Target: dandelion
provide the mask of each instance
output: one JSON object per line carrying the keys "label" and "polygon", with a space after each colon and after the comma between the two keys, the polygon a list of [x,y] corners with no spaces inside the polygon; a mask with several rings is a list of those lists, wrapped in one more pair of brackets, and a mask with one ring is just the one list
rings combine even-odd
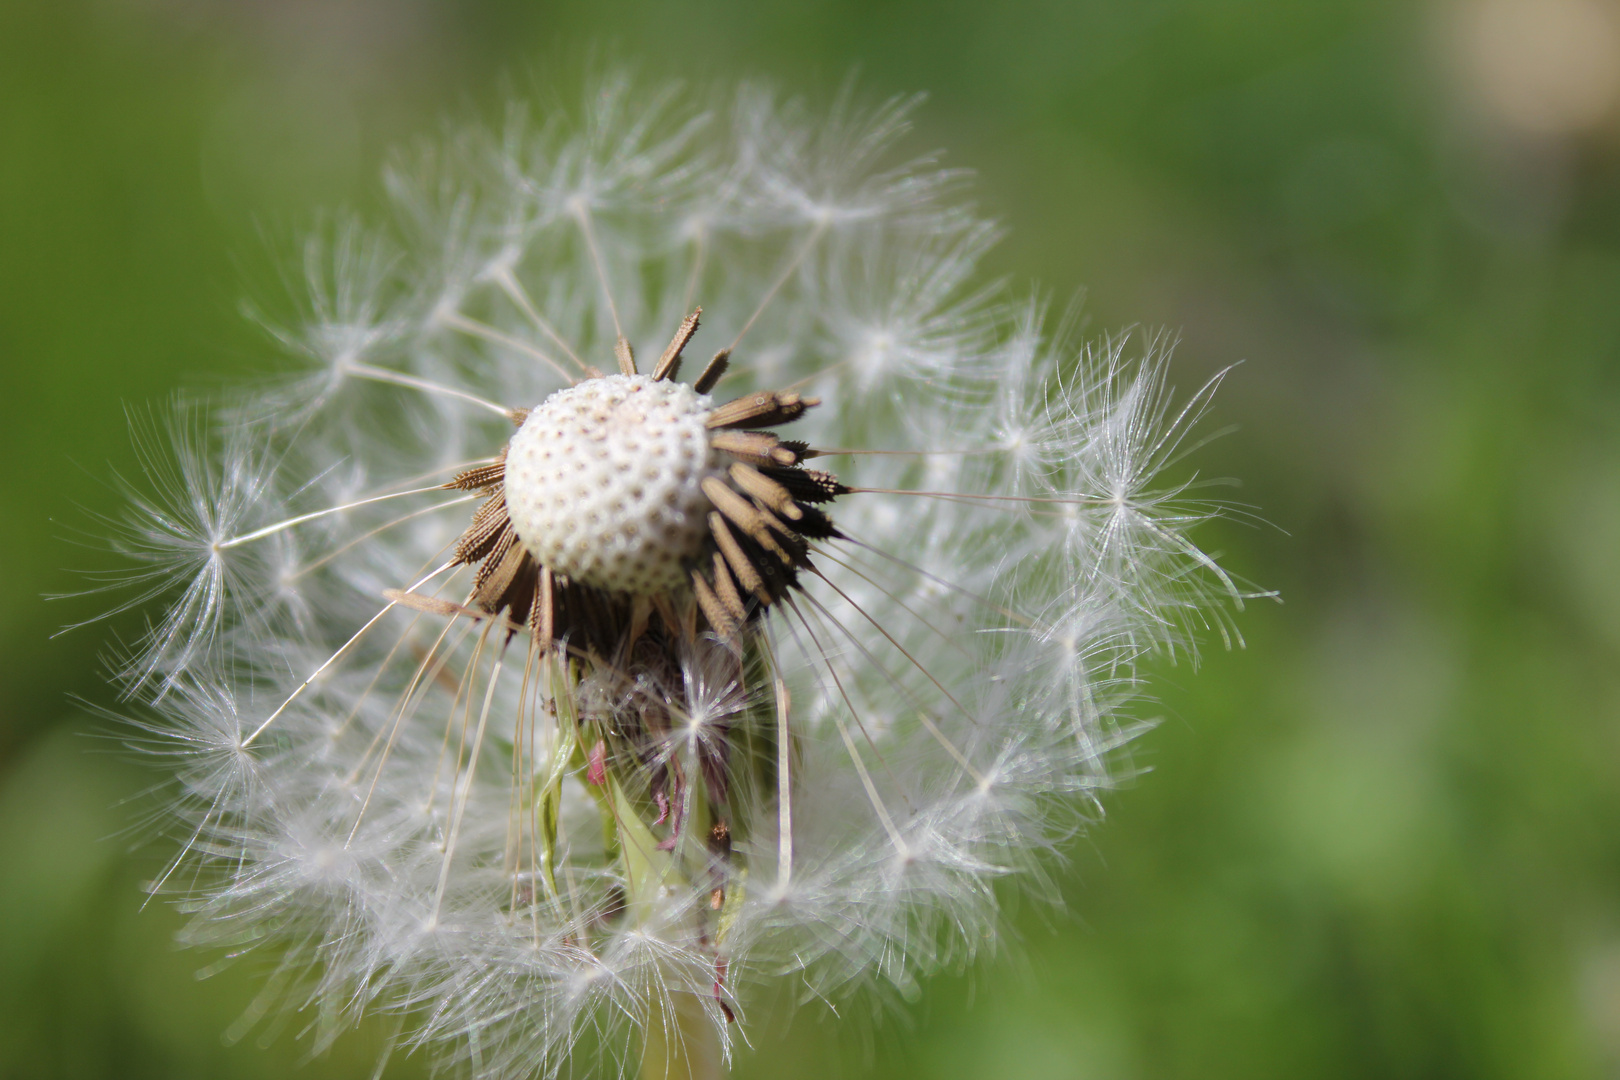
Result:
{"label": "dandelion", "polygon": [[548,1076],[586,1052],[645,1075],[717,1075],[747,1024],[747,1002],[768,983],[810,1000],[872,986],[910,994],[921,974],[969,959],[996,923],[995,880],[1029,870],[1092,815],[1138,725],[1125,717],[1143,653],[1182,646],[1233,584],[1186,534],[1214,511],[1186,486],[1156,487],[1208,403],[1213,383],[1173,410],[1159,341],[1128,362],[1126,338],[1079,348],[1034,305],[973,284],[973,264],[995,234],[961,199],[962,175],[896,151],[913,101],[814,115],[753,88],[714,108],[608,79],[577,117],[526,114],[418,151],[387,174],[399,220],[383,231],[336,225],[307,249],[308,321],[275,332],[296,360],[296,375],[214,414],[146,431],[153,481],[119,534],[141,565],[141,594],[174,597],[121,667],[127,689],[153,707],[146,733],[179,763],[184,845],[157,887],[183,891],[197,942],[278,949],[279,967],[245,1024],[279,1001],[310,1010],[317,1043],[369,1012],[391,1018],[397,1049],[429,1048],[478,1077]]}

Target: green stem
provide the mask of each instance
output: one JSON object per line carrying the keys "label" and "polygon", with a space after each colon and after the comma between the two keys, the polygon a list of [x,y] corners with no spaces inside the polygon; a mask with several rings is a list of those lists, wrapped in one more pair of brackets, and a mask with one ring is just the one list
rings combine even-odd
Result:
{"label": "green stem", "polygon": [[644,1035],[641,1080],[723,1080],[728,1074],[714,1022],[707,1014],[700,999],[691,994],[677,993],[668,1003],[654,1005]]}

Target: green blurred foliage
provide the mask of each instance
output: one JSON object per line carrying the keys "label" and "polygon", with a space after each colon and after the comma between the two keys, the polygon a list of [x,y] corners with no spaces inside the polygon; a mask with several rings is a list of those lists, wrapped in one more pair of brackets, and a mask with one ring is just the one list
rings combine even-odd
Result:
{"label": "green blurred foliage", "polygon": [[[1065,910],[1015,905],[1011,945],[967,974],[935,977],[918,1003],[854,1004],[838,1022],[813,1009],[757,1026],[738,1076],[1157,1078],[1282,1077],[1597,1077],[1620,1073],[1620,133],[1616,114],[1554,132],[1515,131],[1476,99],[1454,54],[1477,0],[1052,0],[786,4],[372,0],[12,0],[0,5],[0,458],[0,788],[0,1078],[366,1076],[380,1033],[368,1026],[309,1064],[298,1015],[272,1040],[226,1038],[252,1010],[265,973],[252,959],[197,980],[219,957],[175,950],[178,913],[140,901],[168,846],[141,842],[139,793],[158,776],[119,747],[98,657],[138,615],[49,636],[110,606],[104,595],[45,602],[111,565],[95,515],[117,513],[116,475],[132,468],[124,411],[253,375],[276,361],[237,303],[289,304],[281,276],[320,206],[376,207],[375,173],[389,146],[499,102],[512,86],[570,87],[589,68],[615,64],[703,81],[758,77],[825,100],[852,71],[865,95],[928,90],[920,139],[980,172],[979,198],[1011,229],[990,270],[1052,290],[1059,306],[1084,285],[1090,333],[1137,323],[1179,331],[1178,380],[1188,387],[1237,360],[1214,417],[1239,429],[1200,452],[1205,474],[1238,476],[1268,527],[1224,521],[1203,537],[1240,573],[1282,594],[1238,616],[1248,646],[1157,672],[1159,726],[1135,747],[1142,775],[1058,873]],[[385,1076],[421,1076],[426,1063],[402,1058]]]}

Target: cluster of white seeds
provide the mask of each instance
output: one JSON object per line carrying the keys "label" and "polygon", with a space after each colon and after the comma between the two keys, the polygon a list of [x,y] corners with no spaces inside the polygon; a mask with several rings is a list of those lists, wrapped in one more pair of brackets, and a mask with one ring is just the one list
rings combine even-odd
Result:
{"label": "cluster of white seeds", "polygon": [[533,557],[556,574],[606,590],[646,595],[678,587],[687,580],[683,568],[699,555],[707,532],[706,513],[711,508],[699,485],[719,468],[705,423],[712,401],[681,382],[657,381],[646,375],[610,375],[555,392],[533,411],[510,442],[505,473],[505,494],[512,526]]}

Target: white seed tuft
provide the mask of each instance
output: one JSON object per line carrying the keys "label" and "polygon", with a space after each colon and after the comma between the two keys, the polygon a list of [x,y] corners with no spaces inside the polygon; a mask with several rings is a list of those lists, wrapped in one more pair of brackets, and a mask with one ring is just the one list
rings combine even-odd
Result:
{"label": "white seed tuft", "polygon": [[611,375],[556,392],[532,412],[510,442],[505,475],[506,502],[514,530],[533,556],[556,573],[605,590],[643,595],[679,587],[687,580],[684,567],[701,553],[709,504],[699,485],[719,468],[705,423],[712,402],[688,386],[643,375]]}

